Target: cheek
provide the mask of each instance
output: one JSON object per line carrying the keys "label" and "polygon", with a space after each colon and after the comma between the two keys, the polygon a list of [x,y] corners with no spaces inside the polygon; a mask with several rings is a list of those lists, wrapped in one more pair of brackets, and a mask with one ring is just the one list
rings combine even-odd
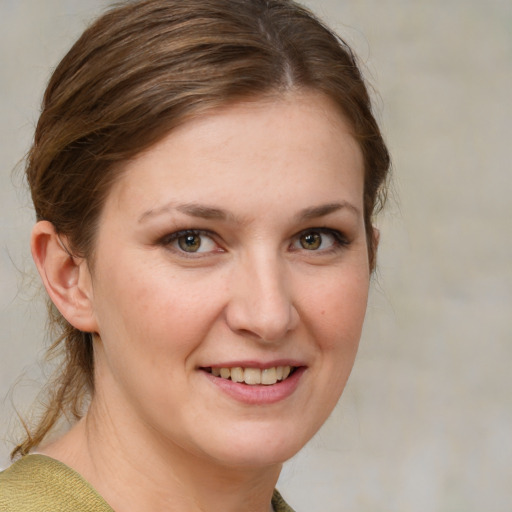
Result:
{"label": "cheek", "polygon": [[325,281],[323,286],[316,288],[313,293],[308,294],[308,306],[303,309],[307,312],[308,323],[311,329],[315,331],[315,337],[322,350],[332,352],[356,352],[361,332],[367,305],[369,281],[368,275],[362,271],[347,277],[342,275],[334,277]]}
{"label": "cheek", "polygon": [[[100,335],[108,351],[108,345],[123,345],[111,353],[124,353],[126,358],[135,351],[137,358],[153,360],[155,365],[164,358],[174,359],[177,355],[192,351],[204,337],[219,308],[218,302],[210,291],[217,289],[207,278],[195,283],[187,273],[173,274],[166,265],[156,265],[150,266],[142,262],[136,263],[119,261],[117,265],[106,267],[97,281],[107,283],[95,297],[99,315]],[[205,301],[205,293],[210,299]]]}

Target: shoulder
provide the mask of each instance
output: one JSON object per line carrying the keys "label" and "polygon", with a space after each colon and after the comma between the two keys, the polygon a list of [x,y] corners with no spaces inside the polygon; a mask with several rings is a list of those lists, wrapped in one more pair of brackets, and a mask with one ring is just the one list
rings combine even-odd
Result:
{"label": "shoulder", "polygon": [[[61,512],[114,512],[109,506],[85,480],[77,473],[57,460],[41,455],[29,455],[16,462],[6,470],[0,473],[0,512],[53,512],[57,509]],[[276,489],[271,500],[275,512],[294,512],[286,503]]]}
{"label": "shoulder", "polygon": [[79,512],[114,512],[108,505],[81,476],[70,468],[58,461],[42,455],[29,455],[19,460],[0,474],[0,512],[53,512],[57,510],[64,512],[68,511]]}
{"label": "shoulder", "polygon": [[272,504],[274,512],[294,512],[292,508],[286,503],[280,494],[277,490],[274,490],[274,492],[272,498]]}

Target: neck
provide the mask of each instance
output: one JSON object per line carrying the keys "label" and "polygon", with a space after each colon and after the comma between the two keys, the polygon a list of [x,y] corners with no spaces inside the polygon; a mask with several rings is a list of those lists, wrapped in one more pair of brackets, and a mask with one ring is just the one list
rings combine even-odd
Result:
{"label": "neck", "polygon": [[121,429],[93,403],[86,417],[58,441],[40,452],[62,461],[78,472],[88,481],[116,512],[126,512],[162,510],[176,512],[211,512],[221,510],[228,512],[244,510],[250,512],[268,512],[273,490],[282,466],[276,465],[255,468],[246,466],[232,467],[198,454],[192,453],[175,444],[144,431],[143,425],[138,432],[130,432],[130,436],[120,435],[125,429]]}

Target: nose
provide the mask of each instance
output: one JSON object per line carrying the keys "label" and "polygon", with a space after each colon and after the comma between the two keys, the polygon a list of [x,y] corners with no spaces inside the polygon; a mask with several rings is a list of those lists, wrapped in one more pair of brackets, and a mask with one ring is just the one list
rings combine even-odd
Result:
{"label": "nose", "polygon": [[230,278],[230,298],[226,308],[226,320],[231,330],[239,334],[257,339],[263,342],[276,342],[282,340],[287,334],[295,329],[299,322],[299,314],[293,303],[291,279],[285,265],[280,263],[278,258],[265,255],[260,255],[242,263],[235,269]]}

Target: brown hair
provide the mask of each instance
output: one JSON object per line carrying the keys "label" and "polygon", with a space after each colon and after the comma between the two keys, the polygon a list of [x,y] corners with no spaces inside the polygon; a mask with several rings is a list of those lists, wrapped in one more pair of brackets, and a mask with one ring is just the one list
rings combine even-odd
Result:
{"label": "brown hair", "polygon": [[[26,171],[38,220],[50,220],[73,253],[91,259],[99,216],[110,187],[122,169],[120,164],[157,142],[178,125],[195,116],[235,101],[299,89],[310,89],[324,93],[334,101],[351,125],[362,151],[365,164],[364,209],[371,269],[376,261],[371,217],[382,205],[390,162],[388,153],[372,111],[368,93],[351,49],[306,9],[290,0],[140,0],[128,2],[109,11],[88,28],[57,67],[46,90],[32,148],[29,154]],[[50,350],[62,349],[64,356],[60,372],[48,386],[48,404],[38,425],[13,451],[12,456],[23,455],[41,442],[62,416],[80,418],[87,399],[94,391],[92,336],[74,329],[50,304],[50,313],[59,330],[58,338]]]}

